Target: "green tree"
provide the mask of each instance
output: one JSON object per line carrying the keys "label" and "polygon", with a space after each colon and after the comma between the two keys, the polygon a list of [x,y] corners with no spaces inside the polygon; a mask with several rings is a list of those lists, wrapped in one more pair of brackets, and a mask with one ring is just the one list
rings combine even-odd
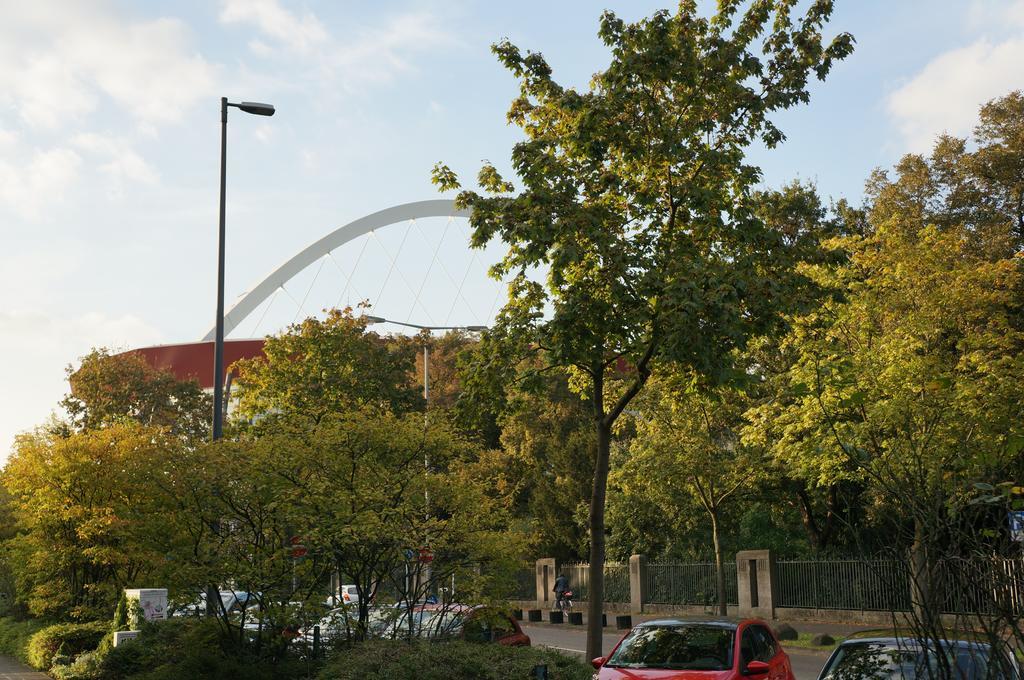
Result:
{"label": "green tree", "polygon": [[419,407],[421,403],[411,380],[414,366],[416,347],[408,340],[383,337],[366,331],[367,323],[363,317],[354,316],[351,309],[330,311],[324,320],[310,318],[291,326],[283,334],[267,337],[264,347],[264,356],[236,362],[240,399],[238,413],[245,418],[263,417],[278,413],[296,413],[317,421],[327,415],[368,406],[399,412]]}
{"label": "green tree", "polygon": [[[720,376],[734,348],[775,327],[796,283],[791,273],[794,254],[781,236],[753,213],[752,189],[760,179],[759,170],[745,162],[745,150],[757,140],[772,148],[785,136],[770,120],[771,113],[808,100],[808,77],[824,78],[834,63],[851,52],[853,37],[843,33],[826,45],[820,32],[832,13],[832,0],[815,0],[802,17],[794,17],[791,0],[757,0],[740,11],[741,1],[726,0],[709,20],[699,15],[695,0],[684,0],[675,14],[664,11],[631,25],[609,12],[602,16],[599,34],[612,53],[610,66],[595,75],[588,92],[559,86],[544,58],[503,41],[493,48],[499,59],[520,81],[521,93],[509,109],[509,121],[521,127],[527,138],[513,147],[512,165],[525,186],[519,193],[488,164],[477,177],[489,197],[468,190],[458,194],[457,205],[472,209],[472,244],[478,247],[499,236],[510,249],[495,273],[512,276],[510,298],[487,340],[495,346],[490,358],[507,361],[509,351],[536,349],[545,363],[567,372],[590,401],[597,448],[590,509],[590,602],[587,653],[600,655],[605,541],[604,508],[614,423],[649,379],[655,362],[675,363],[710,376]],[[460,187],[450,168],[437,165],[433,178],[443,191]],[[546,284],[531,281],[526,273],[536,267],[548,269]]]}
{"label": "green tree", "polygon": [[113,355],[106,348],[94,349],[81,359],[79,368],[67,367],[67,374],[71,390],[60,403],[70,418],[72,428],[78,431],[101,428],[127,419],[135,421],[145,426],[164,427],[179,435],[192,440],[198,440],[208,436],[213,402],[195,380],[181,381],[168,371],[152,368],[141,354],[129,352]]}
{"label": "green tree", "polygon": [[[370,601],[397,598],[407,605],[423,599],[433,587],[444,587],[454,579],[461,598],[482,599],[496,580],[499,587],[522,547],[509,526],[507,500],[492,494],[462,468],[478,458],[476,447],[439,422],[431,422],[425,429],[422,417],[411,414],[400,416],[366,410],[326,417],[311,428],[307,419],[284,419],[249,446],[267,461],[271,479],[279,480],[277,504],[293,513],[296,530],[303,536],[313,558],[319,559],[355,584],[360,592],[354,631],[357,638],[365,636]],[[434,554],[430,567],[409,558],[424,547]],[[404,579],[407,566],[411,580]]]}
{"label": "green tree", "polygon": [[637,403],[636,434],[631,442],[629,459],[625,464],[635,480],[649,480],[651,493],[666,507],[677,505],[679,496],[690,496],[687,506],[696,505],[703,510],[710,522],[716,571],[717,605],[719,615],[727,615],[724,565],[721,533],[726,508],[737,501],[761,481],[761,462],[759,453],[740,442],[740,433],[748,400],[742,391],[734,387],[702,390],[694,386],[693,376],[672,375],[654,380]]}
{"label": "green tree", "polygon": [[946,135],[939,139],[930,155],[908,154],[896,164],[894,176],[877,169],[868,182],[868,198],[876,225],[896,216],[911,233],[933,223],[940,229],[956,229],[973,242],[975,248],[992,258],[1007,257],[1024,248],[1024,95],[1017,91],[983,105],[971,140]]}
{"label": "green tree", "polygon": [[492,453],[489,477],[502,486],[514,500],[516,513],[528,524],[532,553],[554,557],[561,561],[579,560],[585,553],[587,540],[585,519],[592,479],[596,446],[590,419],[591,409],[589,404],[571,391],[564,376],[550,375],[533,388],[514,387],[509,392],[506,412],[500,417],[501,447]]}
{"label": "green tree", "polygon": [[777,459],[824,485],[845,478],[864,483],[897,521],[911,525],[911,567],[915,606],[938,617],[936,566],[949,549],[948,518],[959,513],[968,501],[972,482],[993,483],[1012,477],[1024,443],[1024,265],[1020,257],[993,259],[987,245],[976,241],[972,227],[917,227],[917,215],[892,212],[886,203],[872,210],[873,234],[849,239],[850,264],[819,272],[844,286],[846,298],[826,305],[798,320],[790,340],[799,355],[786,377],[788,398],[764,404],[752,411],[748,441],[772,448]]}
{"label": "green tree", "polygon": [[127,422],[64,436],[40,432],[19,437],[2,473],[2,482],[9,495],[16,534],[6,542],[5,553],[16,580],[18,595],[33,614],[76,618],[107,617],[121,590],[151,578],[165,582],[172,574],[157,541],[170,541],[176,531],[166,514],[153,509],[154,482],[175,457],[182,444],[163,430]]}

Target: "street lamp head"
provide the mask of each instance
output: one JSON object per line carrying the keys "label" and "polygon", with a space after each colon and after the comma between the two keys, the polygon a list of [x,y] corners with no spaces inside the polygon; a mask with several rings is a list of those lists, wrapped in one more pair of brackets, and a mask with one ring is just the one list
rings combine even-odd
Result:
{"label": "street lamp head", "polygon": [[488,330],[488,326],[478,325],[473,325],[469,326],[465,326],[465,330],[471,332],[483,332]]}
{"label": "street lamp head", "polygon": [[242,102],[234,106],[236,106],[243,111],[252,114],[264,116],[273,116],[275,112],[274,105],[255,102]]}
{"label": "street lamp head", "polygon": [[362,319],[365,319],[368,324],[374,324],[385,323],[388,321],[381,317],[374,316],[368,315],[363,315]]}

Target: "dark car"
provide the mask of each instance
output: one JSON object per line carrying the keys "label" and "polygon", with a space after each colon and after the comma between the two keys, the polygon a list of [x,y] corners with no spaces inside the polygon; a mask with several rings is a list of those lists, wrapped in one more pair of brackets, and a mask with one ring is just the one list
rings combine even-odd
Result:
{"label": "dark car", "polygon": [[599,657],[591,662],[599,670],[595,677],[599,680],[683,679],[688,680],[794,680],[789,659],[770,627],[762,621],[754,619],[732,622],[687,621],[676,619],[662,619],[639,624],[623,637],[608,657]]}
{"label": "dark car", "polygon": [[866,637],[862,635],[853,637],[840,644],[829,658],[819,676],[819,680],[936,680],[943,678],[953,678],[959,680],[1020,680],[1020,670],[1015,658],[1009,653],[995,653],[990,645],[982,642],[961,640],[944,641],[939,645],[909,637]]}

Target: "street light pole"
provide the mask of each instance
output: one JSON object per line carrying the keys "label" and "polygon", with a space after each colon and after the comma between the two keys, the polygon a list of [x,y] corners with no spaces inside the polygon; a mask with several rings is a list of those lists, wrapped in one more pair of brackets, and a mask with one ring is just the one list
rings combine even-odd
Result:
{"label": "street light pole", "polygon": [[226,97],[221,97],[221,139],[220,184],[218,250],[216,316],[216,326],[214,350],[214,395],[212,439],[217,440],[222,437],[223,425],[223,378],[224,310],[226,215],[226,145],[228,101]]}
{"label": "street light pole", "polygon": [[[227,112],[229,106],[236,107],[250,114],[266,116],[272,116],[276,110],[272,105],[252,102],[230,103],[226,97],[221,97],[221,139],[218,250],[216,315],[216,325],[214,349],[212,441],[222,439],[225,410],[224,403],[224,303],[225,269],[226,212],[226,158]],[[207,589],[206,612],[207,616],[216,616],[220,598],[217,586],[212,583]],[[214,519],[213,530],[216,531],[218,523]]]}
{"label": "street light pole", "polygon": [[214,395],[212,433],[212,440],[219,440],[223,434],[224,404],[224,356],[224,292],[226,221],[226,153],[227,117],[228,107],[234,107],[251,114],[265,116],[273,116],[275,112],[274,105],[252,102],[230,103],[226,97],[221,97],[221,141],[218,252],[216,324],[214,351]]}

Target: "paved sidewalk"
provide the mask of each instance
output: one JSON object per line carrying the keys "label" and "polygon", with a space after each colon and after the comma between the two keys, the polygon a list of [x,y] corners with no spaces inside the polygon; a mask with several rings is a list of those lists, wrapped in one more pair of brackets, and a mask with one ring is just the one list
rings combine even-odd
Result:
{"label": "paved sidewalk", "polygon": [[50,677],[44,673],[35,671],[19,662],[15,659],[8,657],[0,656],[0,680],[50,680]]}

